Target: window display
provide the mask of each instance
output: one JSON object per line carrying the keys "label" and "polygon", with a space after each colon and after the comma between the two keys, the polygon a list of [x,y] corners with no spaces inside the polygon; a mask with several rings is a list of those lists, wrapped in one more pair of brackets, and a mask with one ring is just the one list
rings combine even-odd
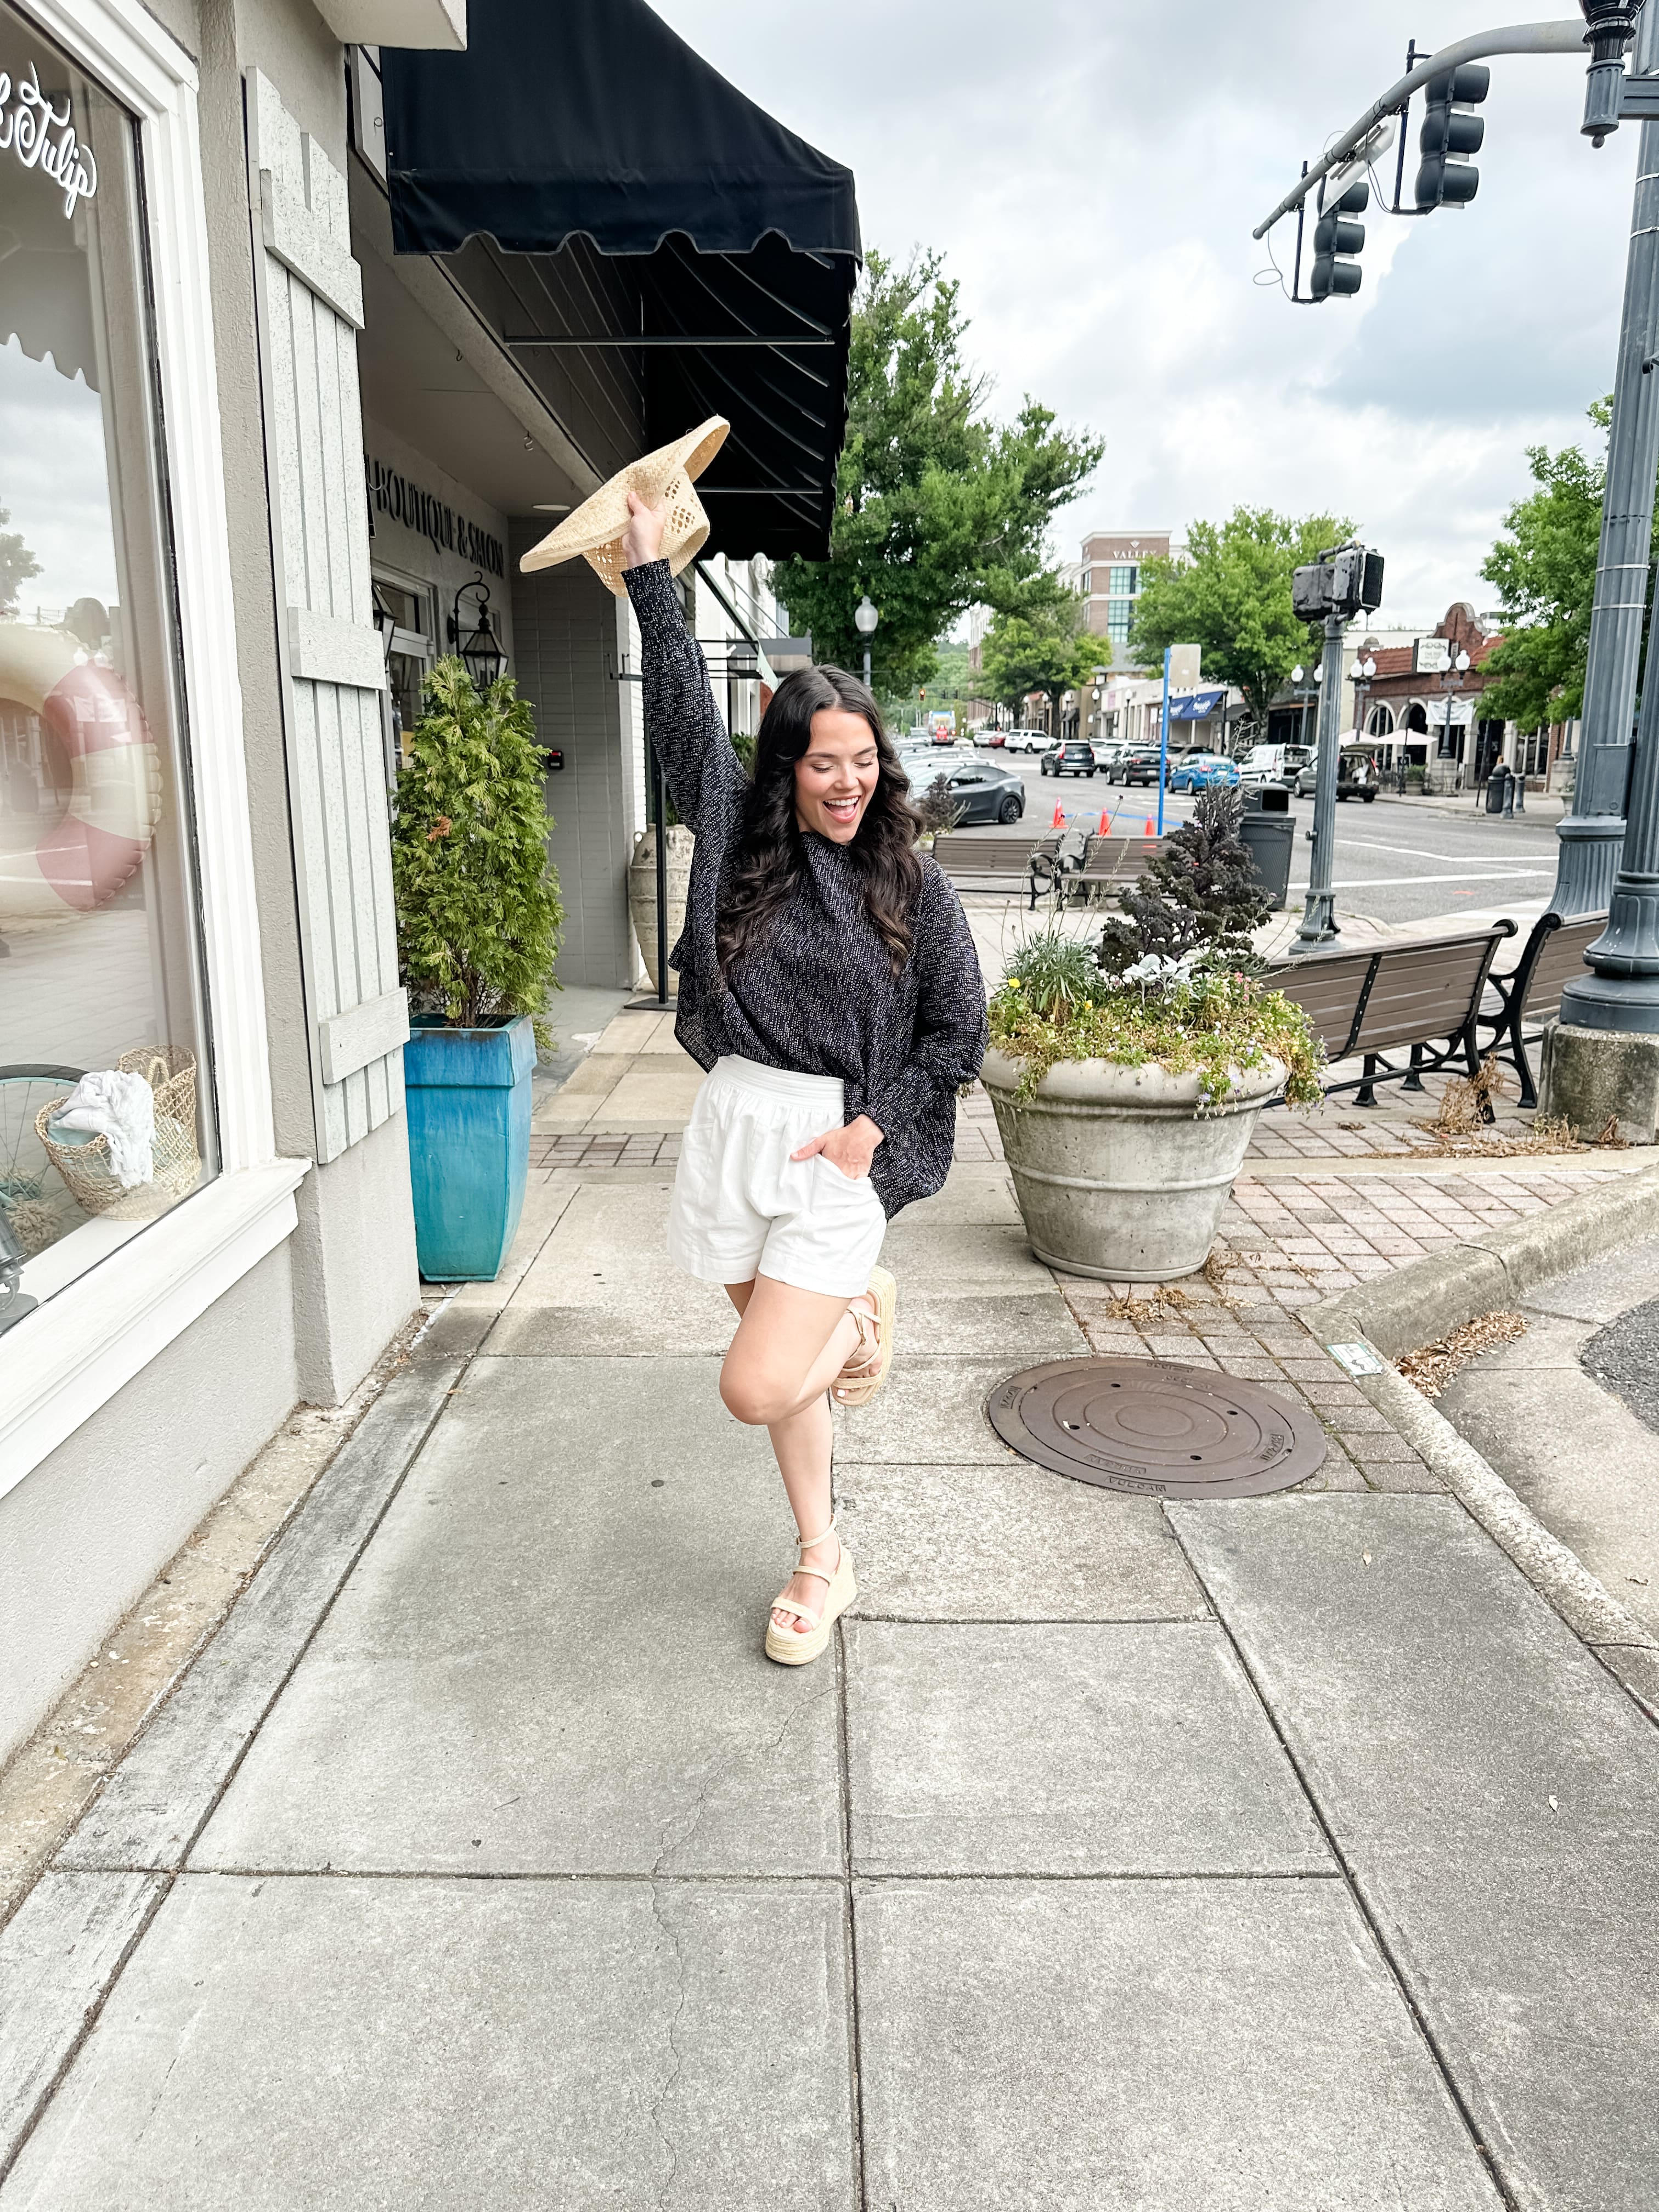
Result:
{"label": "window display", "polygon": [[191,823],[141,205],[140,136],[133,117],[0,0],[0,1329],[197,1188],[216,1164],[191,848]]}

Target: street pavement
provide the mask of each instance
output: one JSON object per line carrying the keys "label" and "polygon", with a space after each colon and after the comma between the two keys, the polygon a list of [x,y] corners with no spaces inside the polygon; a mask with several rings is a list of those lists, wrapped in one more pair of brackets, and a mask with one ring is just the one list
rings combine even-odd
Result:
{"label": "street pavement", "polygon": [[[583,2208],[868,2212],[1650,2211],[1659,2124],[1653,2102],[1659,1748],[1653,1724],[1327,1355],[1301,1316],[1329,1291],[1630,1171],[1625,1156],[1484,1162],[1267,1159],[1239,1184],[1213,1267],[1162,1289],[1057,1279],[1028,1251],[1004,1170],[965,1111],[961,1164],[889,1235],[902,1300],[896,1373],[872,1407],[838,1416],[837,1493],[862,1592],[824,1662],[794,1674],[762,1657],[765,1608],[790,1562],[789,1523],[764,1437],[731,1421],[714,1390],[730,1312],[662,1259],[667,1162],[539,1165],[502,1280],[434,1293],[431,1323],[282,1533],[216,1637],[84,1812],[0,1936],[0,2212]],[[1323,1425],[1326,1463],[1290,1495],[1171,1507],[1071,1482],[1012,1455],[981,1410],[1011,1369],[1093,1347],[1255,1378]]]}
{"label": "street pavement", "polygon": [[[1555,879],[1559,844],[1553,827],[1559,804],[1541,799],[1530,817],[1513,819],[1486,815],[1470,796],[1419,802],[1382,797],[1370,805],[1348,801],[1338,806],[1335,879],[1338,912],[1395,925],[1444,915],[1448,929],[1457,926],[1460,908],[1541,912]],[[1067,817],[1096,829],[1103,809],[1109,830],[1137,835],[1157,813],[1157,791],[1106,785],[1104,779],[1044,778],[1035,757],[1017,757],[1007,764],[1018,771],[1028,792],[1021,829],[1047,827],[1058,803]],[[1291,902],[1298,904],[1308,884],[1313,801],[1292,799],[1297,832],[1291,880]],[[1166,829],[1190,813],[1191,799],[1177,793],[1165,795]]]}

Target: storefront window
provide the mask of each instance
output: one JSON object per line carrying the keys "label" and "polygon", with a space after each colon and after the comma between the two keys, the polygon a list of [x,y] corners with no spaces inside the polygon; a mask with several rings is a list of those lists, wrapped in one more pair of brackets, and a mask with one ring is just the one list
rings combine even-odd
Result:
{"label": "storefront window", "polygon": [[197,1189],[216,1168],[210,1067],[201,982],[188,784],[140,203],[139,131],[133,118],[0,0],[0,1329],[21,1315],[8,1283],[43,1299]]}
{"label": "storefront window", "polygon": [[434,657],[427,592],[378,574],[373,581],[378,619],[387,627],[387,670],[389,705],[393,722],[394,761],[407,762],[406,735],[422,714],[422,683]]}

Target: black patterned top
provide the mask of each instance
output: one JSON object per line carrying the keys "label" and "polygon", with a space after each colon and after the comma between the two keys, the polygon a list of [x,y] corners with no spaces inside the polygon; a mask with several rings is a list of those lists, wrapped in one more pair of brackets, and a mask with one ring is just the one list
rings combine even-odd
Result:
{"label": "black patterned top", "polygon": [[812,832],[803,835],[805,868],[766,939],[721,975],[715,948],[720,878],[739,832],[747,781],[714,704],[702,652],[687,632],[665,562],[631,568],[625,581],[641,629],[644,715],[678,815],[696,835],[684,928],[670,960],[680,980],[676,1036],[705,1069],[726,1054],[843,1082],[848,1121],[866,1114],[883,1132],[871,1178],[888,1215],[942,1187],[953,1158],[957,1088],[977,1076],[987,1043],[985,996],[977,955],[957,895],[937,864],[926,856],[909,959],[897,976],[867,911],[852,850]]}

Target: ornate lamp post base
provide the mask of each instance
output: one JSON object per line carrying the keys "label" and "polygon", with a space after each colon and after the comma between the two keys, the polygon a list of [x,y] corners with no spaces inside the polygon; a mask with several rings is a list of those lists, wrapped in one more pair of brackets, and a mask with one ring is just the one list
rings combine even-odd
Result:
{"label": "ornate lamp post base", "polygon": [[1622,814],[1574,814],[1563,817],[1556,827],[1559,845],[1557,878],[1552,898],[1552,909],[1565,918],[1599,912],[1610,907],[1626,831],[1626,822]]}

